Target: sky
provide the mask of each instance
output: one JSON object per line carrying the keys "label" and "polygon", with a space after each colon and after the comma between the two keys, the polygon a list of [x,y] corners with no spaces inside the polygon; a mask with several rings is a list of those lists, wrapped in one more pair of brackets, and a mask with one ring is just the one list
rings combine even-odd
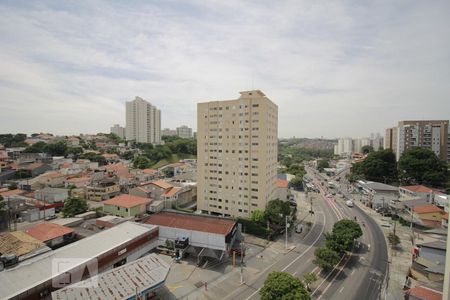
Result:
{"label": "sky", "polygon": [[2,0],[0,4],[0,133],[18,133],[49,132],[62,135],[105,132],[115,123],[125,125],[125,102],[140,96],[162,110],[162,128],[173,128],[185,124],[196,129],[196,102],[237,99],[240,91],[258,89],[279,106],[279,137],[363,137],[395,125],[399,120],[416,119],[450,119],[450,1],[396,0],[356,1],[205,1],[32,1]]}

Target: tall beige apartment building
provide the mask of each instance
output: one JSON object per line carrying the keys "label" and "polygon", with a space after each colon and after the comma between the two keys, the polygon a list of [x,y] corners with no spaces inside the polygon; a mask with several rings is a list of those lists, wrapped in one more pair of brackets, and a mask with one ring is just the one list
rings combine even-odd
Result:
{"label": "tall beige apartment building", "polygon": [[135,99],[126,103],[126,129],[125,127],[126,140],[133,141],[144,143],[161,144],[161,111],[140,97],[136,97]]}
{"label": "tall beige apartment building", "polygon": [[449,120],[409,120],[407,121],[400,121],[397,127],[391,128],[386,130],[385,147],[393,150],[398,160],[405,151],[411,148],[416,147],[428,148],[434,152],[437,156],[446,161],[450,161],[450,157],[448,156],[449,142],[448,136],[449,128]]}
{"label": "tall beige apartment building", "polygon": [[268,202],[276,198],[277,158],[278,107],[259,90],[240,92],[240,97],[235,100],[214,101],[197,104],[197,169],[197,201],[198,209],[205,213],[226,216],[238,216],[249,217],[254,210],[264,210]]}

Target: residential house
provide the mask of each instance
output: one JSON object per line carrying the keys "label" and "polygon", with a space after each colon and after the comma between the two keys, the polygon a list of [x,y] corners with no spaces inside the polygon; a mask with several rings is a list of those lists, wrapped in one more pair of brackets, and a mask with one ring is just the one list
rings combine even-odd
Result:
{"label": "residential house", "polygon": [[179,162],[175,163],[173,163],[162,167],[158,170],[160,174],[166,174],[166,176],[171,177],[179,175],[183,173],[188,169],[190,168],[190,165],[185,163]]}
{"label": "residential house", "polygon": [[122,217],[126,217],[142,215],[144,213],[148,210],[148,207],[152,201],[152,199],[145,198],[131,195],[122,194],[104,202],[103,208],[103,212],[113,215]]}
{"label": "residential house", "polygon": [[86,187],[86,199],[96,201],[101,201],[109,199],[114,197],[120,194],[120,187],[117,182],[117,178],[105,178],[99,181],[95,182],[90,185]]}
{"label": "residential house", "polygon": [[49,247],[54,248],[73,241],[75,237],[73,229],[53,223],[45,222],[34,226],[26,231],[26,233],[38,240],[44,243]]}
{"label": "residential house", "polygon": [[105,158],[106,162],[111,163],[115,163],[120,161],[120,157],[117,154],[113,153],[109,154],[111,153],[105,153],[101,155]]}
{"label": "residential house", "polygon": [[362,201],[368,206],[373,208],[390,206],[391,201],[397,201],[399,197],[399,193],[397,187],[377,182],[359,180],[357,183],[357,187],[362,194]]}
{"label": "residential house", "polygon": [[158,170],[152,169],[144,169],[142,170],[133,170],[132,173],[135,177],[138,182],[147,182],[153,180],[155,180],[158,176]]}
{"label": "residential house", "polygon": [[405,300],[442,300],[443,298],[443,293],[440,291],[423,286],[419,286],[417,287],[411,288],[405,291]]}
{"label": "residential house", "polygon": [[437,240],[435,241],[422,243],[418,244],[414,250],[413,258],[413,262],[411,266],[411,274],[414,279],[421,281],[439,281],[443,280],[444,274],[445,265],[446,249],[446,241]]}
{"label": "residential house", "polygon": [[141,187],[145,188],[146,191],[150,192],[151,199],[152,198],[156,200],[161,200],[162,195],[169,189],[173,187],[171,184],[166,181],[162,180],[157,180],[155,181],[150,182],[143,184],[141,184]]}
{"label": "residential house", "polygon": [[46,187],[46,188],[38,190],[34,192],[34,197],[38,200],[44,201],[48,203],[62,202],[66,201],[69,197],[69,190],[67,189]]}
{"label": "residential house", "polygon": [[87,186],[91,183],[91,178],[87,176],[81,176],[83,177],[78,177],[70,178],[65,180],[64,185],[67,188],[72,187],[79,188],[83,188]]}
{"label": "residential house", "polygon": [[49,172],[47,172],[39,176],[39,183],[47,187],[62,187],[64,186],[64,182],[66,179],[66,175],[63,174],[59,172],[53,171]]}
{"label": "residential house", "polygon": [[36,163],[32,163],[26,166],[24,169],[29,171],[31,175],[31,177],[35,177],[48,171],[52,169],[51,168],[50,165],[41,163],[42,162],[34,162]]}
{"label": "residential house", "polygon": [[277,187],[277,198],[283,201],[285,201],[289,199],[289,182],[286,180],[281,179],[277,179],[276,183]]}
{"label": "residential house", "polygon": [[414,218],[416,218],[420,220],[423,225],[428,227],[435,228],[441,228],[442,224],[442,217],[444,216],[445,212],[441,209],[438,207],[434,205],[423,205],[421,206],[414,206],[413,209]]}
{"label": "residential house", "polygon": [[13,254],[18,257],[25,256],[29,256],[30,253],[41,253],[46,252],[51,250],[42,242],[22,231],[13,231],[11,232],[6,232],[0,233],[0,253],[5,254]]}
{"label": "residential house", "polygon": [[414,198],[429,198],[434,201],[435,195],[446,195],[442,191],[424,186],[425,185],[413,185],[411,186],[400,186],[399,188],[399,192],[401,197]]}

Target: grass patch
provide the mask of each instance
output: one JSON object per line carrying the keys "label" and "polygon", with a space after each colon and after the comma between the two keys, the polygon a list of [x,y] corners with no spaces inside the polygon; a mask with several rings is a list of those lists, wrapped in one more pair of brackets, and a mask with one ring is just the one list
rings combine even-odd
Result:
{"label": "grass patch", "polygon": [[194,155],[190,154],[172,154],[170,159],[165,159],[161,160],[152,166],[151,168],[156,169],[160,168],[166,165],[178,162],[182,159],[194,159],[198,158]]}

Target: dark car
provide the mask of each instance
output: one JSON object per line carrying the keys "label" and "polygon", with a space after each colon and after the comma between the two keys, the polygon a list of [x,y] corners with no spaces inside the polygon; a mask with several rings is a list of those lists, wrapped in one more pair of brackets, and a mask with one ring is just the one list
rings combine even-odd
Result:
{"label": "dark car", "polygon": [[46,222],[47,221],[52,220],[57,218],[57,216],[55,215],[51,215],[53,216],[49,216],[45,217]]}

